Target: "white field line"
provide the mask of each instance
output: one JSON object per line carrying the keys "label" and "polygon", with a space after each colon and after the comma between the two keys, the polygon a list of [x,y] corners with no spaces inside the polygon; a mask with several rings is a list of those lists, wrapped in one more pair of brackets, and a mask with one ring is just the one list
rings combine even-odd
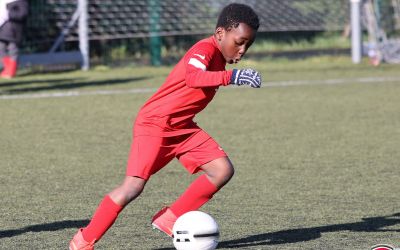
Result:
{"label": "white field line", "polygon": [[333,85],[337,84],[356,83],[378,83],[389,82],[400,81],[400,77],[368,77],[366,78],[342,78],[336,79],[314,80],[303,80],[283,81],[269,82],[264,86],[267,87],[283,87],[287,86],[308,85]]}
{"label": "white field line", "polygon": [[19,99],[31,99],[54,98],[68,97],[79,96],[102,95],[115,95],[128,94],[145,93],[154,92],[158,89],[154,88],[138,88],[138,89],[116,90],[106,90],[84,91],[76,91],[54,92],[49,93],[27,94],[4,95],[0,95],[0,100]]}
{"label": "white field line", "polygon": [[[136,88],[138,89],[116,90],[105,90],[83,91],[74,91],[54,92],[46,93],[28,94],[24,94],[0,95],[0,100],[21,99],[31,99],[54,98],[83,96],[98,95],[113,95],[130,94],[151,93],[156,91],[156,88]],[[285,87],[292,86],[315,85],[333,85],[351,83],[380,83],[389,82],[400,81],[400,77],[367,77],[365,78],[342,78],[336,79],[314,80],[304,80],[282,81],[275,81],[269,82],[263,85],[263,87]]]}

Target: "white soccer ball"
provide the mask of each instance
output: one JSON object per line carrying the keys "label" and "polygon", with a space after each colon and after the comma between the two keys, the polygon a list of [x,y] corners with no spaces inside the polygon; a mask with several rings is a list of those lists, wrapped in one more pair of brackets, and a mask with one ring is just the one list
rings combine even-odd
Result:
{"label": "white soccer ball", "polygon": [[209,214],[199,211],[190,211],[179,217],[175,223],[173,227],[173,236],[174,234],[173,243],[177,250],[213,250],[217,248],[219,237],[219,230],[218,225],[214,219]]}

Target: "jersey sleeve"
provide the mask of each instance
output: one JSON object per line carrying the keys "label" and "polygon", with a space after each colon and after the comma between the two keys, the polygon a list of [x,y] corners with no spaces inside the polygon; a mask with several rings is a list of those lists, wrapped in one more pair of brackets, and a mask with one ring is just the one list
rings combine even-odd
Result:
{"label": "jersey sleeve", "polygon": [[203,46],[199,46],[192,49],[186,54],[186,68],[185,81],[187,86],[194,88],[209,87],[224,86],[229,84],[232,73],[232,70],[208,71],[208,69],[215,53],[216,53],[215,48],[210,44],[203,44]]}

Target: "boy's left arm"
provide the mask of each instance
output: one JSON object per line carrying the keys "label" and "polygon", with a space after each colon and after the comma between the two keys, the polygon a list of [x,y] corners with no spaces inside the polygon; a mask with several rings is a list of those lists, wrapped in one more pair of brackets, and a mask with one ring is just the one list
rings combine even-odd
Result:
{"label": "boy's left arm", "polygon": [[240,70],[236,69],[232,70],[214,71],[206,71],[213,55],[203,51],[204,52],[198,51],[198,53],[193,53],[187,62],[185,80],[187,86],[193,88],[210,87],[225,86],[230,84],[239,85],[248,85],[254,88],[259,88],[261,85],[261,78],[260,74],[256,71],[251,69],[242,69]]}
{"label": "boy's left arm", "polygon": [[208,87],[225,86],[230,84],[230,80],[232,76],[232,70],[224,71],[205,71],[198,69],[194,69],[196,70],[189,70],[187,71],[185,81],[186,79],[186,85],[189,87],[195,88]]}
{"label": "boy's left arm", "polygon": [[246,85],[256,88],[261,88],[261,78],[260,74],[256,71],[252,69],[238,69],[223,71],[205,71],[197,69],[196,70],[190,71],[186,73],[186,84],[188,87],[199,88],[204,87],[221,86],[225,86],[230,84],[239,85],[237,86]]}

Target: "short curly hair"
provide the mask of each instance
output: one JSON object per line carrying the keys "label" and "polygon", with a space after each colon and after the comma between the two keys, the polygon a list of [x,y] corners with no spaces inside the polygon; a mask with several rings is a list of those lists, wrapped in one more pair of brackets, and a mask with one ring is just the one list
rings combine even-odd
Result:
{"label": "short curly hair", "polygon": [[216,28],[221,27],[227,30],[238,27],[240,23],[244,23],[248,25],[256,31],[258,30],[259,26],[259,20],[258,16],[250,6],[243,4],[236,3],[232,3],[223,8],[218,18]]}

